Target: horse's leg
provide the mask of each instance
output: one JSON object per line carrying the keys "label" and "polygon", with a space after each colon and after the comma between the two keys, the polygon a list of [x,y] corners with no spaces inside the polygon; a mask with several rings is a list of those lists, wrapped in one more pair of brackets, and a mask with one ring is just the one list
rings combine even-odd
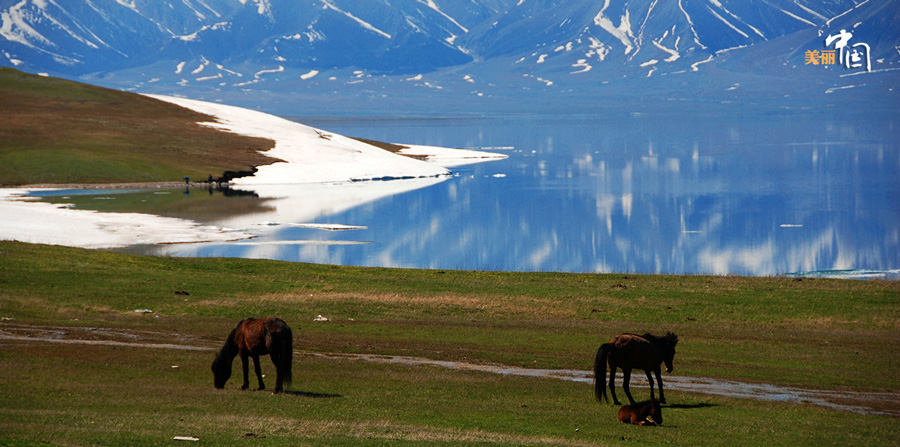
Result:
{"label": "horse's leg", "polygon": [[261,370],[259,356],[257,355],[252,356],[254,363],[254,367],[255,373],[258,379],[259,390],[265,390],[265,385],[262,378],[262,374]]}
{"label": "horse's leg", "polygon": [[608,386],[610,390],[610,393],[613,399],[614,405],[621,405],[617,398],[615,390],[615,385],[614,385],[617,366],[614,362],[610,361],[609,364],[610,371],[609,374],[609,382]]}
{"label": "horse's leg", "polygon": [[655,399],[654,394],[654,383],[651,374],[650,370],[645,370],[645,373],[648,380],[651,392],[651,400]]}
{"label": "horse's leg", "polygon": [[[654,370],[656,377],[659,390],[660,397],[659,402],[662,404],[667,404],[666,400],[664,396],[663,385],[661,378],[661,372],[659,366]],[[648,377],[649,379],[649,372]],[[652,392],[651,395],[652,397]]]}
{"label": "horse's leg", "polygon": [[630,392],[629,384],[630,384],[631,369],[623,368],[623,389],[631,404],[633,405],[635,402]]}
{"label": "horse's leg", "polygon": [[283,382],[284,378],[282,375],[282,369],[280,365],[281,361],[281,357],[277,354],[273,352],[274,353],[270,353],[270,357],[276,369],[276,385],[274,391],[276,394],[281,392],[283,388]]}
{"label": "horse's leg", "polygon": [[244,352],[241,352],[240,355],[242,363],[243,379],[243,383],[241,389],[245,390],[249,388],[249,379],[248,377],[249,373],[248,354]]}

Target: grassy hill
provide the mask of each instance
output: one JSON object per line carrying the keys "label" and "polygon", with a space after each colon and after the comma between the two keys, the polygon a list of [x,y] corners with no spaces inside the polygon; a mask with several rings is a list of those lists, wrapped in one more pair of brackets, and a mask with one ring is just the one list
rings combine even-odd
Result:
{"label": "grassy hill", "polygon": [[27,74],[11,68],[0,68],[0,185],[9,186],[42,183],[101,183],[181,181],[185,176],[204,180],[210,175],[217,177],[226,171],[244,171],[276,161],[257,152],[272,148],[274,141],[235,135],[199,126],[196,122],[211,121],[212,117],[140,95],[53,78]]}

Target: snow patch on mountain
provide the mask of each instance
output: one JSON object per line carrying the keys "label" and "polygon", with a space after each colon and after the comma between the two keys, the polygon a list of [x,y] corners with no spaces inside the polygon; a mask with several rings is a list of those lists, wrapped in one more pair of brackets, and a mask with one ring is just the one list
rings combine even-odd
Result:
{"label": "snow patch on mountain", "polygon": [[378,34],[387,39],[392,39],[391,35],[381,30],[374,26],[370,23],[363,20],[357,17],[352,14],[341,9],[337,7],[328,0],[319,0],[324,6],[326,8],[342,14],[360,25],[364,28],[377,34]]}
{"label": "snow patch on mountain", "polygon": [[36,44],[31,42],[32,39],[38,41],[38,43],[52,46],[56,46],[52,42],[28,24],[33,18],[29,12],[24,8],[29,5],[27,0],[23,0],[12,6],[6,11],[0,14],[0,37],[3,37],[10,41],[22,44],[31,48],[36,48]]}
{"label": "snow patch on mountain", "polygon": [[612,21],[603,14],[608,8],[610,4],[610,0],[605,0],[604,5],[594,18],[594,24],[600,27],[618,39],[625,47],[624,54],[629,54],[634,47],[633,41],[634,35],[631,26],[628,9],[623,16],[621,16],[619,25],[615,26]]}

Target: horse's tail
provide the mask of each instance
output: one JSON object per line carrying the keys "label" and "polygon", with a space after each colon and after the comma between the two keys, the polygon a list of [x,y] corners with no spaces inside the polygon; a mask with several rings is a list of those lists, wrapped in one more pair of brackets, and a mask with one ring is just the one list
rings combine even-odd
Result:
{"label": "horse's tail", "polygon": [[606,394],[605,378],[606,374],[606,367],[608,360],[609,352],[614,345],[607,343],[600,346],[595,357],[594,366],[594,391],[596,400],[599,402],[605,400],[608,404],[609,400]]}
{"label": "horse's tail", "polygon": [[291,329],[285,323],[280,334],[280,338],[277,349],[278,355],[280,360],[277,366],[277,372],[280,378],[281,376],[284,387],[290,386],[292,382],[293,345],[293,335]]}

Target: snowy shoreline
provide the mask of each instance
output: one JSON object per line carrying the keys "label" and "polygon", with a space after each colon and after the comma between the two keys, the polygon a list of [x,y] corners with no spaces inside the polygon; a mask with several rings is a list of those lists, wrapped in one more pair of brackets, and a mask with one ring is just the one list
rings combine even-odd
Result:
{"label": "snowy shoreline", "polygon": [[[283,161],[261,166],[253,176],[235,179],[233,183],[237,185],[264,184],[286,184],[339,182],[393,178],[416,178],[449,175],[450,171],[440,161],[458,162],[462,160],[473,162],[501,159],[507,156],[494,153],[427,146],[416,146],[404,145],[403,155],[396,154],[358,140],[257,111],[232,106],[168,96],[148,95],[147,96],[217,117],[217,122],[200,123],[206,126],[241,135],[271,139],[275,141],[275,147],[263,153],[269,156]],[[405,155],[414,155],[421,159],[415,159]]]}
{"label": "snowy shoreline", "polygon": [[41,202],[37,198],[26,196],[36,189],[0,188],[0,239],[24,242],[97,249],[102,248],[115,248],[138,244],[164,244],[232,241],[253,238],[253,234],[214,226],[202,225],[188,220],[136,213],[108,213],[73,209],[68,206]]}
{"label": "snowy shoreline", "polygon": [[[200,123],[222,131],[275,140],[275,147],[264,153],[283,161],[259,167],[254,176],[235,179],[234,185],[274,185],[339,183],[392,178],[434,178],[450,175],[447,167],[506,158],[505,155],[478,151],[421,146],[404,145],[403,152],[418,158],[392,153],[360,141],[260,112],[226,105],[159,95],[148,96],[216,117],[216,122]],[[232,241],[253,238],[254,234],[221,227],[202,225],[192,221],[138,213],[107,213],[73,209],[67,206],[38,202],[28,195],[31,191],[64,189],[68,186],[83,187],[88,185],[53,185],[45,188],[34,186],[0,189],[0,239],[88,248],[115,248],[138,244],[166,244]]]}

